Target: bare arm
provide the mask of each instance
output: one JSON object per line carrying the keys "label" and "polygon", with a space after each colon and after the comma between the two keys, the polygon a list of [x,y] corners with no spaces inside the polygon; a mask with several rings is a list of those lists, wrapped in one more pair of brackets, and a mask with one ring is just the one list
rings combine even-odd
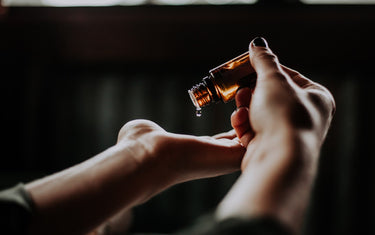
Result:
{"label": "bare arm", "polygon": [[227,134],[228,138],[198,137],[168,133],[152,122],[141,120],[137,120],[126,124],[119,133],[119,139],[117,144],[92,158],[71,168],[28,184],[26,186],[35,203],[35,213],[29,230],[33,234],[83,234],[90,231],[118,212],[142,203],[164,189],[180,182],[205,177],[210,177],[232,172],[239,169],[241,160],[245,149],[234,139],[234,134]]}

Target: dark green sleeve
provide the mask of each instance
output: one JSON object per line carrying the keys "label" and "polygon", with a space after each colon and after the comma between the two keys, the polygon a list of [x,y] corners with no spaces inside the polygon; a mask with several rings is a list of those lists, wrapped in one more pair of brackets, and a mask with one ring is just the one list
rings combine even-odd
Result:
{"label": "dark green sleeve", "polygon": [[33,207],[33,203],[30,196],[25,189],[23,184],[19,184],[12,188],[6,190],[0,191],[0,230],[2,234],[25,234],[28,224],[30,220]]}
{"label": "dark green sleeve", "polygon": [[271,217],[263,217],[247,219],[241,218],[232,218],[221,221],[220,222],[215,220],[213,215],[209,215],[204,217],[198,221],[192,226],[175,234],[182,235],[235,235],[239,234],[240,235],[244,234],[249,235],[290,235],[291,233],[286,227],[277,220]]}

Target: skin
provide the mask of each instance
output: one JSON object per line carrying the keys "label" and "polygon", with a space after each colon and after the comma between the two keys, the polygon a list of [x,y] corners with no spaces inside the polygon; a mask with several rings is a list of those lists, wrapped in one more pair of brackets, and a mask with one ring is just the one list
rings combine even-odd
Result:
{"label": "skin", "polygon": [[239,90],[236,96],[237,110],[232,114],[231,123],[242,143],[247,149],[241,165],[242,174],[236,183],[218,207],[216,215],[219,220],[231,217],[243,217],[247,218],[263,216],[270,216],[282,221],[293,233],[298,233],[301,225],[316,172],[320,149],[329,128],[335,109],[335,102],[329,91],[322,86],[308,79],[299,73],[280,64],[277,57],[268,47],[256,47],[252,42],[249,47],[250,61],[258,76],[255,89],[245,88]]}
{"label": "skin", "polygon": [[27,184],[26,189],[30,193],[35,205],[35,211],[30,228],[30,234],[50,234],[52,230],[54,234],[84,234],[91,231],[121,211],[126,211],[133,207],[142,203],[161,191],[175,184],[194,179],[218,176],[239,170],[242,158],[245,151],[244,147],[240,144],[233,131],[212,137],[199,137],[169,133],[154,123],[146,120],[134,120],[123,126],[119,133],[117,144],[94,157],[71,168],[39,180]]}
{"label": "skin", "polygon": [[45,178],[37,180],[25,185],[35,204],[35,210],[29,230],[31,234],[74,234],[96,234],[103,230],[102,224],[107,225],[116,222],[121,215],[127,217],[130,208],[143,203],[159,192],[178,183],[190,180],[221,175],[242,169],[242,174],[233,187],[217,208],[216,215],[218,221],[233,217],[242,217],[249,218],[266,215],[275,217],[293,231],[298,232],[316,171],[319,152],[334,112],[334,100],[326,88],[309,80],[295,71],[280,65],[277,58],[268,47],[256,47],[251,43],[249,49],[250,61],[258,75],[256,89],[243,88],[236,95],[237,111],[232,115],[231,120],[234,131],[211,137],[201,137],[168,133],[156,124],[146,120],[135,120],[124,125],[120,131],[115,145],[87,161]]}

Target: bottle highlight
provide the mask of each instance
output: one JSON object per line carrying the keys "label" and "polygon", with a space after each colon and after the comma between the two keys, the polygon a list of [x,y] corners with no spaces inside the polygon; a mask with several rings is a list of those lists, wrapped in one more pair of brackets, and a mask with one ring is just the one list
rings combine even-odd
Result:
{"label": "bottle highlight", "polygon": [[222,102],[226,103],[234,99],[237,90],[241,87],[254,87],[256,82],[256,74],[249,61],[249,53],[247,52],[209,71],[209,75],[203,78],[202,82],[192,87],[188,92],[193,103],[197,110],[199,110],[203,107],[213,103]]}

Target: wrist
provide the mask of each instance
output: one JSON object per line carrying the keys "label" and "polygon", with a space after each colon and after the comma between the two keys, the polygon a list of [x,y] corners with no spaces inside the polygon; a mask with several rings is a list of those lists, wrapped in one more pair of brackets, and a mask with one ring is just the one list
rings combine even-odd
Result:
{"label": "wrist", "polygon": [[[167,162],[165,157],[171,154],[166,151],[168,148],[168,133],[150,133],[142,135],[135,139],[128,139],[119,141],[114,148],[119,148],[123,162],[123,167],[126,168],[130,160],[135,166],[131,174],[132,179],[137,185],[137,189],[140,189],[140,200],[135,204],[140,204],[148,200],[148,199],[172,184],[173,175],[172,174],[172,169],[166,168],[168,167],[172,168],[172,162]],[[128,179],[130,175],[124,175],[124,178]]]}
{"label": "wrist", "polygon": [[[315,159],[315,156],[319,154],[321,146],[321,137],[318,132],[314,129],[302,129],[287,125],[283,126],[281,125],[277,130],[276,128],[271,131],[265,132],[260,134],[255,137],[260,144],[256,147],[260,150],[255,153],[258,157],[265,156],[270,156],[269,158],[271,161],[288,159],[288,161],[292,161],[297,160],[301,158],[305,160],[310,159]],[[262,159],[266,160],[267,158],[263,157]]]}
{"label": "wrist", "polygon": [[280,132],[255,136],[253,141],[258,141],[258,143],[249,144],[245,158],[247,162],[243,167],[243,172],[239,179],[219,206],[216,215],[220,219],[225,219],[231,217],[248,217],[270,216],[275,217],[295,231],[297,231],[302,222],[305,209],[309,200],[309,195],[316,172],[317,158],[320,148],[317,137],[314,133],[306,131],[298,131],[286,129]]}

